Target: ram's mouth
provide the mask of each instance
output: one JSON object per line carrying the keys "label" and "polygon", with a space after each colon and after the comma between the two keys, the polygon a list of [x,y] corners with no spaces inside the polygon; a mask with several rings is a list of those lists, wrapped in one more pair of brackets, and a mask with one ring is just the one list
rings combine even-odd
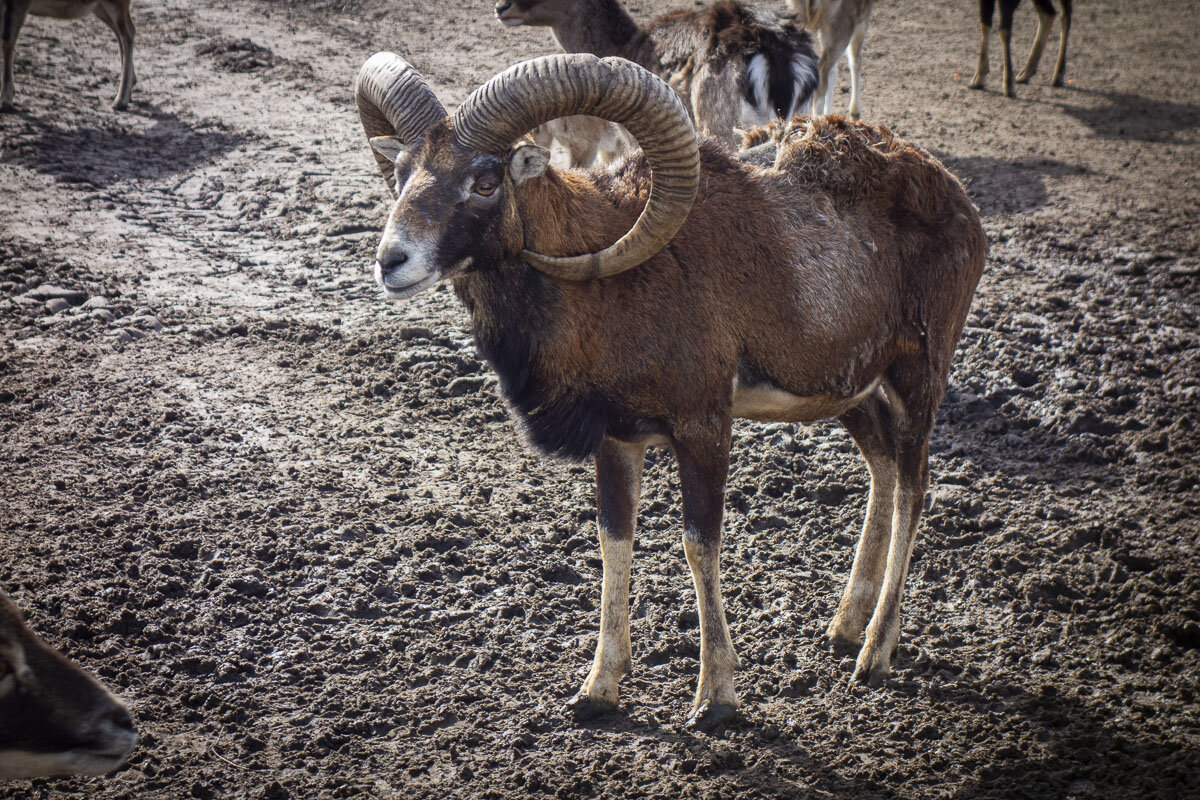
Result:
{"label": "ram's mouth", "polygon": [[436,283],[438,276],[434,273],[406,286],[400,287],[396,287],[390,286],[385,283],[380,283],[386,296],[393,299],[405,299],[413,296]]}
{"label": "ram's mouth", "polygon": [[514,16],[508,16],[499,12],[496,12],[496,18],[503,24],[507,26],[519,26],[524,24],[524,20],[520,17]]}

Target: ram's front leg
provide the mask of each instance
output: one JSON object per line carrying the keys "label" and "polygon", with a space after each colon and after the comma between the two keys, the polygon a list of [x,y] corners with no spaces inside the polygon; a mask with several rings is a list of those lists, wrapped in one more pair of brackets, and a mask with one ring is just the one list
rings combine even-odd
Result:
{"label": "ram's front leg", "polygon": [[723,498],[728,466],[730,423],[726,420],[719,432],[685,439],[676,435],[674,445],[679,468],[684,511],[684,549],[693,578],[698,600],[701,641],[700,654],[700,674],[690,724],[701,729],[710,729],[734,717],[738,705],[733,676],[739,665],[730,637],[721,598],[719,558],[723,512]]}
{"label": "ram's front leg", "polygon": [[603,563],[603,576],[600,633],[592,668],[583,685],[570,704],[577,719],[587,719],[615,710],[617,706],[619,679],[631,669],[631,649],[629,624],[629,594],[633,541],[645,448],[643,444],[632,444],[606,438],[595,456],[597,492],[598,524]]}

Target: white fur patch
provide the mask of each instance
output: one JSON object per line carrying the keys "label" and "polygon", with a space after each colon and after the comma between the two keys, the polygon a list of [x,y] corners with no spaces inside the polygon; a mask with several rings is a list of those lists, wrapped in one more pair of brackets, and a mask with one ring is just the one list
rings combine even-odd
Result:
{"label": "white fur patch", "polygon": [[733,411],[734,417],[763,421],[792,421],[807,424],[822,419],[838,416],[857,405],[878,388],[881,379],[877,378],[866,387],[850,397],[831,395],[822,395],[803,397],[788,392],[776,386],[766,385],[748,387],[742,386],[736,375],[732,383]]}
{"label": "white fur patch", "polygon": [[748,102],[744,94],[740,97],[741,115],[739,122],[742,126],[750,128],[767,123],[775,115],[770,104],[768,81],[769,81],[768,64],[765,57],[761,54],[757,54],[748,59],[746,71],[746,76],[756,102],[753,106]]}
{"label": "white fur patch", "polygon": [[815,92],[819,79],[817,63],[811,59],[798,54],[793,56],[791,67],[793,75],[793,103],[788,115],[790,117],[800,112],[807,105],[812,92]]}
{"label": "white fur patch", "polygon": [[[405,230],[389,220],[377,251],[377,259],[374,265],[375,280],[384,290],[387,296],[398,299],[411,297],[436,283],[439,275],[434,259],[435,242],[429,241],[418,241],[411,238]],[[385,277],[381,262],[395,260],[401,254],[408,256],[400,268],[390,271]]]}
{"label": "white fur patch", "polygon": [[756,110],[762,113],[769,113],[770,108],[768,83],[769,75],[767,61],[762,54],[753,55],[747,65],[747,80],[753,90],[753,94],[756,100]]}

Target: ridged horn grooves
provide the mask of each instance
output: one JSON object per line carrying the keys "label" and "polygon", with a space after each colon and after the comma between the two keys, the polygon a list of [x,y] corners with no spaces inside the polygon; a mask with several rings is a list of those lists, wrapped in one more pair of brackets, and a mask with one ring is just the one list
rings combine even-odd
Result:
{"label": "ridged horn grooves", "polygon": [[[395,136],[407,145],[417,142],[433,124],[446,116],[445,110],[419,72],[398,55],[390,52],[377,52],[363,64],[355,81],[354,94],[362,126],[368,139],[380,136]],[[396,192],[393,163],[372,148],[372,153],[386,181],[394,196]]]}
{"label": "ridged horn grooves", "polygon": [[666,245],[686,219],[696,194],[699,176],[699,156],[695,132],[684,107],[673,90],[659,78],[632,62],[614,57],[600,59],[590,54],[562,54],[525,61],[499,74],[475,90],[451,117],[451,125],[459,142],[472,149],[504,156],[518,138],[542,123],[560,117],[579,114],[596,116],[623,125],[639,143],[651,168],[651,189],[644,210],[628,233],[600,252],[556,257],[525,250],[520,254],[531,266],[556,277],[571,280],[589,280],[613,275],[643,263]]}

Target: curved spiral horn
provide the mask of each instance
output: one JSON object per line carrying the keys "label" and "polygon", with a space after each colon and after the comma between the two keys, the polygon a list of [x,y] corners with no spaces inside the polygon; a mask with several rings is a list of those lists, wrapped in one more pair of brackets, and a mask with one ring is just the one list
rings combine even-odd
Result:
{"label": "curved spiral horn", "polygon": [[652,184],[646,205],[631,229],[615,243],[597,253],[556,257],[525,250],[520,254],[531,266],[556,277],[571,280],[589,280],[613,275],[633,267],[653,256],[672,238],[687,217],[696,194],[699,176],[699,156],[694,128],[678,96],[663,80],[630,61],[613,57],[601,59],[589,54],[560,54],[522,62],[497,75],[475,90],[451,117],[451,126],[459,142],[473,149],[504,156],[517,139],[538,125],[558,117],[580,114],[596,116],[623,125],[635,137],[650,164]]}
{"label": "curved spiral horn", "polygon": [[[446,116],[445,110],[419,72],[398,55],[388,52],[377,52],[368,59],[360,69],[354,85],[355,99],[363,129],[368,139],[380,136],[395,136],[407,145],[417,142],[433,124]],[[393,163],[372,148],[372,152],[383,175],[394,196],[396,192]]]}

